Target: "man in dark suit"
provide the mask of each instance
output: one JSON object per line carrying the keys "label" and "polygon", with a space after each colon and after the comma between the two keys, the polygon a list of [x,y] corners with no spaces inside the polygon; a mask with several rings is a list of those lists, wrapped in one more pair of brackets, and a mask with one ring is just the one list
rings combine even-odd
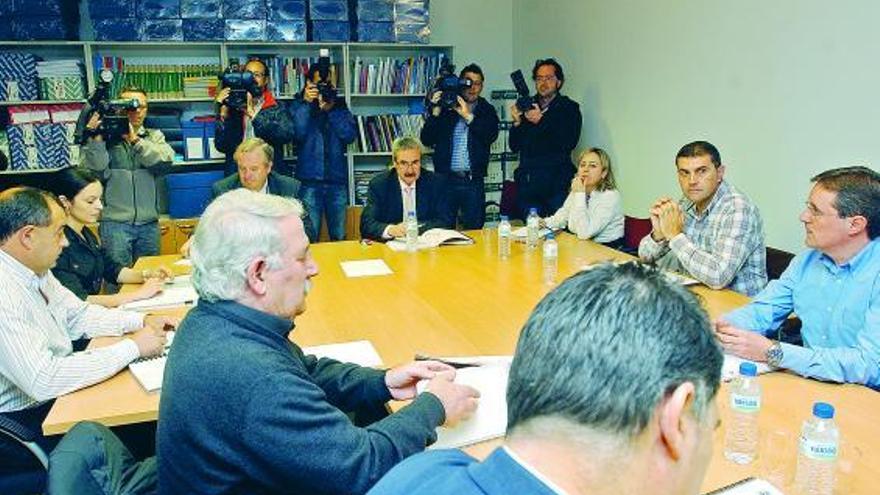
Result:
{"label": "man in dark suit", "polygon": [[265,141],[259,138],[249,138],[242,142],[235,150],[234,157],[237,167],[238,173],[217,181],[212,188],[212,193],[215,198],[228,191],[242,187],[254,191],[294,198],[298,199],[300,184],[297,180],[280,174],[272,170],[273,166],[274,149]]}
{"label": "man in dark suit", "polygon": [[421,233],[432,228],[451,228],[452,220],[442,178],[429,171],[420,169],[422,146],[419,140],[408,136],[396,139],[392,146],[393,168],[374,177],[369,184],[367,202],[361,217],[360,229],[362,238],[384,241],[405,236],[405,220],[408,213],[414,209]]}
{"label": "man in dark suit", "polygon": [[[234,153],[234,159],[237,165],[238,173],[215,182],[212,187],[213,199],[233,189],[244,188],[255,192],[299,199],[300,183],[296,179],[282,175],[272,170],[273,166],[274,148],[263,139],[254,137],[246,139],[237,147]],[[304,215],[306,233],[311,240],[316,233],[312,232],[311,225],[308,221],[308,211]],[[189,253],[190,239],[179,248],[180,254],[186,257]]]}

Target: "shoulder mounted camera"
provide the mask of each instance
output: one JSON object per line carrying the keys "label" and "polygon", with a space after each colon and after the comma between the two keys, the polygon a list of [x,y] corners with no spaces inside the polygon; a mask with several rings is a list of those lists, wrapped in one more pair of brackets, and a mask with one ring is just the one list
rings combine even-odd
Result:
{"label": "shoulder mounted camera", "polygon": [[242,112],[246,109],[247,103],[247,94],[249,93],[255,98],[259,97],[262,93],[253,74],[249,71],[243,70],[243,67],[233,64],[224,71],[219,77],[222,88],[229,88],[230,92],[228,97],[223,103],[231,109]]}
{"label": "shoulder mounted camera", "polygon": [[[117,142],[121,140],[123,135],[128,134],[129,130],[129,120],[126,112],[140,108],[140,101],[136,99],[124,99],[110,100],[110,87],[114,76],[111,71],[104,69],[99,74],[96,88],[88,98],[77,120],[75,131],[75,141],[79,144],[84,144],[89,138],[101,135],[106,142]],[[95,129],[88,129],[87,125],[93,114],[99,114],[101,124]]]}
{"label": "shoulder mounted camera", "polygon": [[472,86],[472,81],[468,79],[458,77],[454,72],[455,66],[450,64],[447,59],[441,67],[433,88],[428,97],[439,91],[441,92],[440,101],[436,104],[445,110],[452,110],[458,106],[458,98],[462,91]]}

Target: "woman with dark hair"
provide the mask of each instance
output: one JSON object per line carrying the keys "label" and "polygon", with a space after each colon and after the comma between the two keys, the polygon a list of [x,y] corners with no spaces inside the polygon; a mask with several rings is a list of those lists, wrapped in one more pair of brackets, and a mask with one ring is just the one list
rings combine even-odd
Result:
{"label": "woman with dark hair", "polygon": [[[166,266],[154,271],[148,270],[141,272],[116,264],[103,250],[96,236],[86,225],[97,223],[103,209],[102,199],[103,187],[97,176],[91,171],[81,168],[67,168],[55,174],[52,188],[67,213],[67,220],[64,232],[69,244],[62,252],[52,272],[58,280],[80,298],[92,303],[108,307],[114,307],[133,301],[148,298],[161,291],[164,279],[174,277]],[[122,294],[100,295],[102,284],[104,280],[114,284],[143,284],[139,289]]]}
{"label": "woman with dark hair", "polygon": [[621,197],[617,189],[610,158],[602,148],[590,148],[580,152],[577,172],[571,183],[570,193],[561,208],[551,216],[542,221],[550,229],[562,229],[567,228],[581,239],[591,239],[596,242],[617,249],[623,246],[624,228],[624,217],[621,202]]}

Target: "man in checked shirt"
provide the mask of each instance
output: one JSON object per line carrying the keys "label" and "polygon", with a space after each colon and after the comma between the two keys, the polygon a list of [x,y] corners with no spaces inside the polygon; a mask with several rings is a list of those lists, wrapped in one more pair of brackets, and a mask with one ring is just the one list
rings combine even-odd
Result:
{"label": "man in checked shirt", "polygon": [[662,268],[687,274],[714,289],[728,288],[751,296],[761,290],[767,283],[764,237],[761,217],[758,209],[751,200],[723,178],[725,168],[716,147],[707,141],[697,141],[684,145],[675,156],[679,183],[684,197],[677,202],[667,197],[660,198],[651,206],[650,213],[653,231],[639,243],[639,256],[644,262],[656,262]]}

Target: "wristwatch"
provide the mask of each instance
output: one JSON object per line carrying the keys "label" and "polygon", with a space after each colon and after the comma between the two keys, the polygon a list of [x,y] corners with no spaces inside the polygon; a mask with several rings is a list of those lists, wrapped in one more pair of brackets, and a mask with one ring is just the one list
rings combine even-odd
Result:
{"label": "wristwatch", "polygon": [[771,345],[765,352],[765,358],[768,365],[774,368],[779,368],[784,355],[783,351],[779,342],[773,340]]}

